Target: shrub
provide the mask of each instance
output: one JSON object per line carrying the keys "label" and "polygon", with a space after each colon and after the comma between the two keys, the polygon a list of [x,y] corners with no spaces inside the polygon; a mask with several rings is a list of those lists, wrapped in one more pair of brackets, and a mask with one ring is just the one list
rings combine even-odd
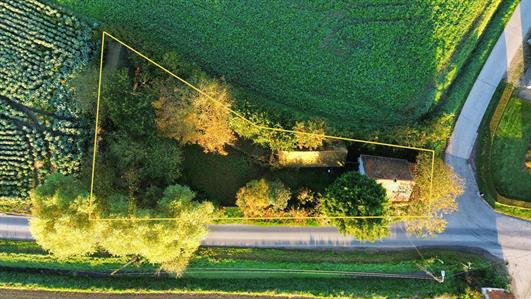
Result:
{"label": "shrub", "polygon": [[[299,149],[303,149],[316,150],[322,146],[325,138],[324,136],[325,132],[325,122],[321,120],[312,120],[307,122],[298,122],[294,125],[293,130],[299,132],[304,132],[302,133],[295,133],[296,140],[296,144]],[[308,134],[302,134],[304,133],[310,133]]]}
{"label": "shrub", "polygon": [[241,209],[246,217],[259,217],[263,216],[267,209],[275,212],[282,211],[286,208],[291,195],[289,188],[285,187],[284,184],[279,181],[268,181],[262,178],[263,179],[250,181],[243,187],[239,190],[236,196],[237,200],[236,201],[237,206]]}

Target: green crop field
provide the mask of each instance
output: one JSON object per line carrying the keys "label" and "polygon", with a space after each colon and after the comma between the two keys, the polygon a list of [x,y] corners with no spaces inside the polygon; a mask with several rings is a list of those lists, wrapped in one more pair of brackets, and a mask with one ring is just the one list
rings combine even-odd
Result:
{"label": "green crop field", "polygon": [[242,97],[251,103],[279,114],[285,119],[319,117],[326,119],[332,127],[354,131],[383,129],[417,120],[438,102],[444,89],[451,83],[475,47],[501,0],[471,0],[466,2],[455,0],[404,1],[390,0],[369,0],[348,2],[302,1],[159,1],[155,4],[145,1],[117,1],[99,0],[91,1],[55,0],[82,14],[93,16],[103,22],[105,28],[144,51],[154,53],[168,48],[175,49],[213,74],[220,76],[244,90]]}
{"label": "green crop field", "polygon": [[50,171],[59,171],[70,174],[79,171],[82,152],[82,129],[67,86],[65,82],[87,62],[90,50],[87,43],[90,38],[91,29],[76,18],[57,9],[35,0],[21,1],[0,0],[0,175],[0,199],[24,198],[28,196],[28,191]]}

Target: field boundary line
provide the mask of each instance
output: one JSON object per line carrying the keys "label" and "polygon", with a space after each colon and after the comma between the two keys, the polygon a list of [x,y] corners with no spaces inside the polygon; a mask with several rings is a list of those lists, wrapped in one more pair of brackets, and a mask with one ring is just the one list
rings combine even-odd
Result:
{"label": "field boundary line", "polygon": [[[422,152],[426,152],[431,154],[431,167],[430,188],[428,200],[428,211],[431,211],[431,202],[433,190],[433,181],[435,158],[435,151],[430,149],[373,141],[306,132],[292,130],[288,129],[276,128],[259,125],[248,119],[240,113],[228,107],[208,94],[172,72],[126,43],[117,38],[106,31],[102,31],[102,36],[98,85],[96,109],[96,119],[94,133],[93,155],[92,164],[89,203],[89,220],[100,221],[162,221],[175,220],[180,218],[96,218],[92,217],[92,206],[94,198],[94,183],[98,133],[99,129],[99,113],[101,94],[101,86],[103,67],[105,37],[108,37],[117,42],[139,56],[143,58],[163,71],[213,102],[219,105],[224,109],[256,128],[265,130],[295,134],[300,134],[308,136],[317,137],[368,144],[415,150]],[[312,217],[257,217],[254,220],[264,219],[262,220],[302,219],[360,219],[405,218],[423,219],[430,218],[428,215],[424,216],[359,216],[325,217],[320,216]],[[231,217],[227,218],[213,218],[213,220],[239,220],[244,219],[253,220],[252,218],[236,217]]]}

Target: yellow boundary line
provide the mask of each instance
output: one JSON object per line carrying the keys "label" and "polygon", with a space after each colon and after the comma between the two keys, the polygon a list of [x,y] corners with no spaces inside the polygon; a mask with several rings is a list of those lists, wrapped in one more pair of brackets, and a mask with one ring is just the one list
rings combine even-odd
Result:
{"label": "yellow boundary line", "polygon": [[[107,36],[159,68],[163,71],[212,101],[218,104],[231,113],[249,124],[259,129],[295,134],[299,134],[311,136],[317,136],[330,139],[384,146],[421,151],[430,153],[432,161],[431,170],[430,186],[428,211],[431,211],[431,202],[433,187],[433,182],[435,155],[435,150],[409,146],[357,139],[305,132],[279,128],[275,128],[259,125],[248,119],[240,113],[226,106],[222,103],[185,80],[181,78],[151,59],[127,44],[107,32],[103,31],[102,36],[99,72],[96,111],[96,118],[94,136],[93,153],[90,190],[89,205],[89,220],[100,221],[158,221],[175,220],[180,218],[93,218],[91,213],[93,200],[94,181],[97,147],[98,132],[102,74],[103,70],[103,62],[105,38]],[[392,218],[404,219],[408,218],[421,219],[429,218],[429,216],[409,216],[391,216],[387,217],[381,216],[355,216],[333,217],[265,217],[247,218],[241,217],[215,218],[212,220],[280,220],[284,219],[288,220],[301,219],[369,219]]]}

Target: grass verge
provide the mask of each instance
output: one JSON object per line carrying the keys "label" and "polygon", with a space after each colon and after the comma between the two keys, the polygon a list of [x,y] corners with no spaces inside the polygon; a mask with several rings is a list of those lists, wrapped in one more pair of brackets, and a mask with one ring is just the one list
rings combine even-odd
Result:
{"label": "grass verge", "polygon": [[31,213],[31,203],[29,199],[28,200],[12,199],[0,199],[0,213],[16,214],[21,215],[30,215]]}
{"label": "grass verge", "polygon": [[529,141],[531,141],[531,103],[513,96],[507,104],[495,133],[491,150],[492,175],[494,180],[495,185],[499,193],[506,197],[523,200],[531,203],[531,173],[524,164]]}
{"label": "grass verge", "polygon": [[[506,287],[508,280],[505,272],[497,263],[473,253],[444,250],[422,250],[423,261],[414,250],[381,252],[375,251],[291,250],[271,249],[228,248],[201,248],[192,260],[187,273],[181,278],[123,278],[119,277],[105,278],[93,278],[0,271],[0,287],[73,291],[110,292],[122,293],[127,292],[174,292],[181,293],[208,292],[295,295],[357,297],[416,297],[429,298],[443,296],[450,298],[461,297],[472,289],[484,285]],[[127,260],[103,255],[75,258],[63,261],[57,260],[45,253],[33,242],[11,241],[0,241],[0,266],[41,267],[56,269],[75,269],[79,271],[109,271],[117,268]],[[446,270],[446,280],[442,285],[432,280],[426,280],[338,277],[315,274],[308,276],[294,274],[257,272],[243,275],[237,271],[213,275],[214,272],[194,272],[193,269],[220,269],[224,268],[241,269],[292,269],[379,272],[399,272],[404,273],[419,272],[416,263],[426,265],[435,272]],[[148,264],[139,264],[127,271],[156,272],[155,266]]]}
{"label": "grass verge", "polygon": [[[531,213],[527,202],[519,200],[508,198],[498,193],[497,185],[494,175],[501,170],[494,171],[492,159],[499,159],[502,161],[519,159],[518,155],[508,153],[502,149],[494,150],[493,143],[493,137],[495,141],[499,123],[504,121],[504,113],[511,104],[516,99],[512,98],[513,90],[513,86],[502,81],[497,89],[485,114],[479,129],[475,155],[475,161],[478,185],[480,190],[484,195],[485,200],[499,212],[505,214],[512,216],[526,219],[530,219]],[[520,139],[516,138],[510,142],[506,141],[508,146],[516,146],[510,143],[521,143],[525,141],[522,135]],[[521,119],[514,119],[514,115],[505,120],[512,122],[514,121],[521,122]],[[506,172],[510,179],[517,176]],[[508,165],[514,165],[514,161],[509,161]],[[507,125],[509,129],[514,126]],[[502,165],[497,167],[506,168]],[[515,131],[505,129],[505,131]],[[502,147],[507,146],[503,143]],[[517,172],[521,170],[516,169]],[[498,160],[497,164],[500,164]]]}

